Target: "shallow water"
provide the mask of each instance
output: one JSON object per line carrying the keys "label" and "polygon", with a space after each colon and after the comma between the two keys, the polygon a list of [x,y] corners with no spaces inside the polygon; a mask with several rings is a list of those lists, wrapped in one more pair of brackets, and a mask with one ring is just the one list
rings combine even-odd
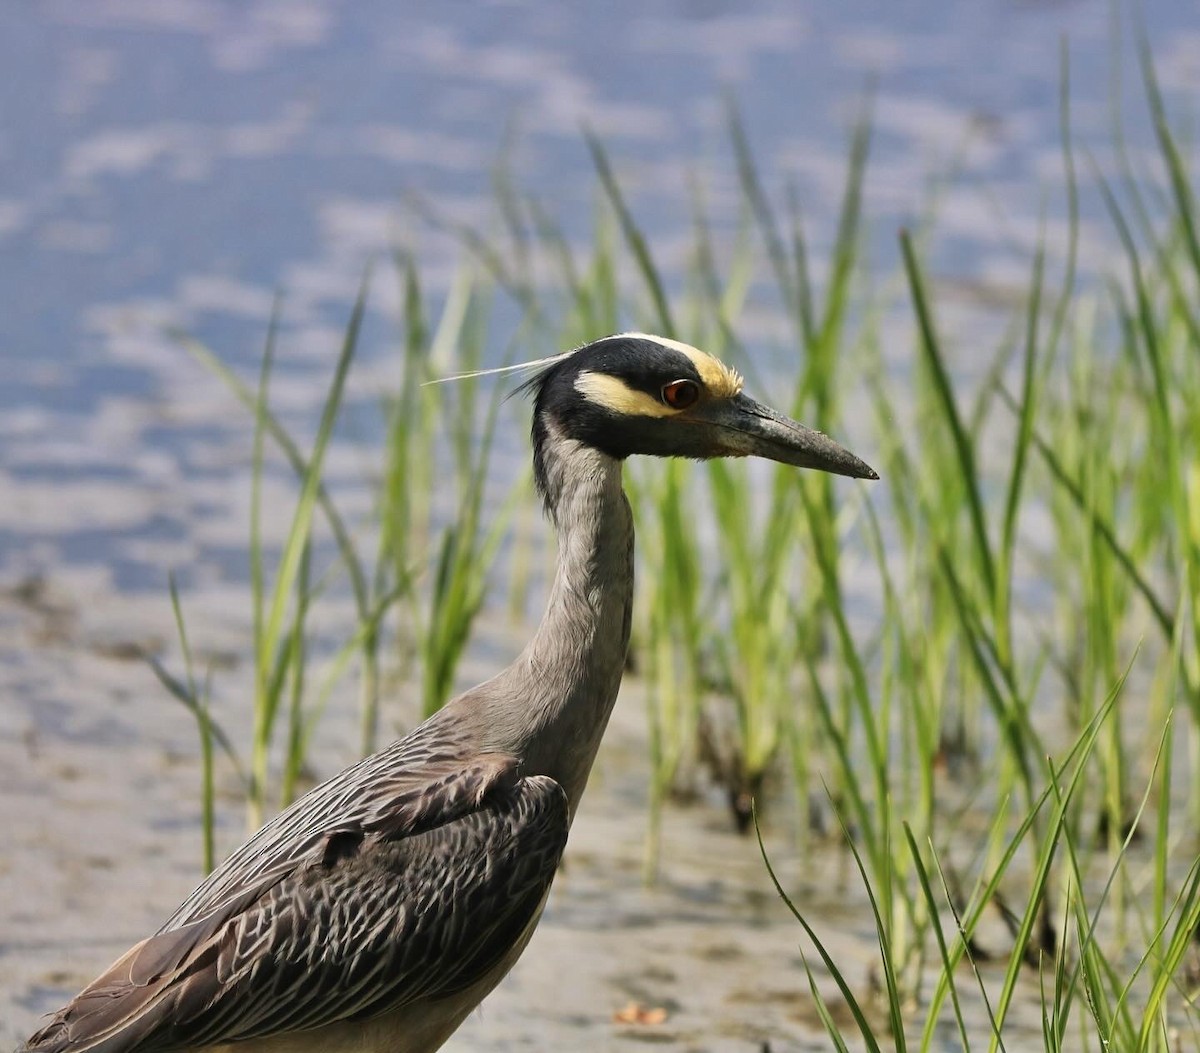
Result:
{"label": "shallow water", "polygon": [[[446,5],[422,13],[383,3],[65,0],[0,8],[0,169],[0,779],[0,1046],[13,1045],[48,1010],[167,914],[199,877],[196,739],[191,721],[132,655],[137,647],[174,648],[165,574],[177,570],[196,647],[225,666],[218,683],[223,720],[238,727],[250,626],[245,557],[250,447],[246,420],[220,383],[189,359],[166,330],[183,327],[244,369],[256,362],[275,289],[287,293],[274,403],[288,420],[309,429],[366,259],[410,239],[432,290],[444,290],[460,255],[451,237],[415,222],[404,198],[415,193],[457,221],[487,221],[491,164],[512,129],[515,177],[582,239],[595,196],[580,123],[602,134],[668,272],[685,245],[688,172],[703,172],[717,225],[731,223],[738,203],[720,105],[723,86],[734,88],[771,191],[794,179],[819,257],[832,235],[850,124],[872,75],[876,139],[866,192],[873,260],[888,267],[896,227],[920,212],[930,173],[962,168],[941,194],[934,262],[954,321],[969,328],[1023,284],[1042,198],[1060,188],[1056,110],[1059,35],[1070,37],[1075,128],[1084,144],[1107,140],[1110,42],[1107,3],[847,4],[802,10],[795,4],[627,3],[552,12],[542,4]],[[648,890],[640,882],[644,814],[638,698],[633,684],[578,820],[566,869],[526,959],[451,1047],[602,1049],[645,1042],[677,1049],[822,1049],[797,956],[798,932],[770,891],[753,845],[730,834],[720,809],[682,809],[667,816],[662,882]],[[394,383],[394,281],[378,275],[350,405],[368,447],[377,392]],[[1143,4],[1163,83],[1172,99],[1187,98],[1200,81],[1200,33],[1186,4]],[[874,942],[854,882],[815,888],[795,880],[806,906],[836,924],[838,952],[867,975]],[[349,514],[368,512],[371,452],[345,434],[329,470]],[[334,702],[314,763],[326,775],[355,756],[352,704]],[[463,680],[488,673],[516,644],[496,618],[484,628]],[[782,332],[767,311],[747,318],[746,343],[766,356]],[[615,1025],[612,1013],[632,1001],[668,1010],[661,1025]],[[1101,267],[1105,237],[1095,213],[1084,213],[1083,261]],[[268,507],[288,508],[292,491],[284,474],[268,479]],[[241,836],[240,816],[226,803],[222,838],[228,847]],[[402,696],[385,713],[396,730],[413,721]],[[1127,129],[1135,155],[1149,144],[1144,119]],[[337,600],[322,606],[326,624],[350,621]],[[783,870],[797,875],[787,843],[774,843]],[[1124,50],[1124,96],[1137,75]],[[524,455],[517,426],[507,457]]]}
{"label": "shallow water", "polygon": [[[961,369],[985,361],[987,314],[1024,288],[1044,199],[1051,266],[1063,247],[1057,105],[1060,37],[1070,40],[1075,136],[1109,166],[1109,88],[1119,85],[1134,162],[1152,145],[1128,44],[1112,66],[1108,3],[846,4],[804,10],[793,4],[629,3],[550,14],[540,4],[446,7],[421,13],[380,3],[94,0],[6,6],[0,12],[0,57],[8,74],[0,103],[0,582],[78,565],[111,578],[114,588],[162,595],[165,568],[177,567],[186,586],[244,580],[247,424],[220,383],[181,351],[167,330],[189,331],[243,370],[257,363],[275,290],[286,295],[273,403],[292,425],[310,428],[366,260],[404,243],[417,252],[427,288],[443,291],[463,253],[451,236],[418,221],[408,203],[415,196],[452,221],[485,223],[492,214],[491,170],[505,143],[517,186],[534,194],[575,240],[586,239],[596,190],[580,127],[601,133],[668,277],[688,242],[689,177],[699,172],[717,229],[732,225],[739,202],[721,101],[723,88],[735,93],[770,192],[794,185],[818,261],[834,232],[850,127],[872,80],[874,143],[864,199],[875,269],[884,274],[895,260],[895,229],[922,216],[932,185],[939,185],[932,274],[943,281],[939,305]],[[396,281],[385,266],[377,272],[351,403],[361,437],[371,440],[376,394],[394,383]],[[1200,79],[1200,34],[1185,4],[1142,4],[1164,87],[1172,100],[1191,98]],[[770,361],[787,330],[764,304],[751,304],[740,335],[762,363]],[[1084,269],[1104,267],[1109,240],[1094,195],[1085,197],[1080,258]],[[349,454],[341,478],[359,494],[370,457]],[[884,341],[892,360],[907,358],[910,328],[901,324]],[[517,319],[502,303],[492,328],[498,354]]]}

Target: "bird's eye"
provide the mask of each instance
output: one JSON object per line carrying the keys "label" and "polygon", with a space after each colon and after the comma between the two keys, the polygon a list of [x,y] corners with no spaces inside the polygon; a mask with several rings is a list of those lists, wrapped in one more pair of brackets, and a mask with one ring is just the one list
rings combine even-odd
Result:
{"label": "bird's eye", "polygon": [[698,385],[694,381],[687,379],[680,379],[664,385],[662,389],[661,396],[663,403],[674,409],[681,410],[689,408],[696,403],[700,394]]}

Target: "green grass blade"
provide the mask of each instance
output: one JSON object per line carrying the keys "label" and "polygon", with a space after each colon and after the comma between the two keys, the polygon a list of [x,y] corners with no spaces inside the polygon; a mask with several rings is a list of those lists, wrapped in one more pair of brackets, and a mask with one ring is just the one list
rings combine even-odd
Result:
{"label": "green grass blade", "polygon": [[940,343],[933,323],[923,279],[909,231],[901,231],[900,241],[909,287],[921,337],[918,346],[933,378],[943,418],[950,430],[959,471],[966,493],[975,542],[976,555],[989,596],[996,594],[996,575],[990,542],[988,538],[979,477],[971,438],[965,428],[955,402],[953,388],[940,351]]}
{"label": "green grass blade", "polygon": [[[1078,482],[1071,477],[1053,449],[1035,430],[1032,434],[1032,441],[1057,484],[1061,486],[1075,504],[1089,518],[1089,525],[1103,540],[1134,586],[1144,599],[1163,634],[1168,640],[1173,637],[1175,630],[1174,618],[1159,599],[1149,582],[1139,569],[1136,560],[1129,550],[1119,542],[1112,525],[1095,512]],[[1020,403],[1002,386],[998,392],[1012,413],[1019,417],[1021,412]]]}
{"label": "green grass blade", "polygon": [[[1056,801],[1048,829],[1037,859],[1025,910],[1015,935],[1015,944],[1020,950],[1028,946],[1041,908],[1057,847],[1065,829],[1069,806],[1083,778],[1084,770],[1083,757],[1089,755],[1102,726],[1112,712],[1128,676],[1130,667],[1129,666],[1097,712],[1097,717],[1087,728],[1081,740],[1086,743],[1084,754],[1076,764],[1073,772],[1065,787],[1061,790],[1057,785],[1060,773],[1066,770],[1066,764],[1061,769],[1049,764],[1049,779]],[[997,1029],[1002,1028],[1016,988],[1017,979],[1023,960],[1022,953],[1014,953],[1010,959],[996,1009]],[[996,1049],[996,1039],[991,1048]]]}
{"label": "green grass blade", "polygon": [[902,995],[896,973],[889,935],[874,891],[857,847],[834,801],[830,796],[830,801],[865,888],[874,918],[888,1005],[888,1010],[893,1042],[898,1053],[905,1053],[907,1046],[904,1029]]}
{"label": "green grass blade", "polygon": [[[265,406],[260,409],[258,395],[225,363],[210,349],[185,333],[173,331],[171,336],[191,355],[224,381],[238,400],[258,419],[262,419],[262,426],[284,455],[297,478],[304,479],[308,474],[308,462],[291,436],[273,414]],[[367,579],[348,528],[326,490],[322,485],[318,492],[318,502],[346,566],[361,617],[370,605]]]}
{"label": "green grass blade", "polygon": [[1184,241],[1195,275],[1200,279],[1200,238],[1197,234],[1195,201],[1184,162],[1172,132],[1159,86],[1148,36],[1143,25],[1138,35],[1137,48],[1144,86],[1151,113],[1155,133],[1170,181],[1174,206],[1173,216],[1178,220],[1184,235]]}
{"label": "green grass blade", "polygon": [[755,833],[762,858],[770,879],[778,895],[792,915],[802,927],[818,952],[831,976],[838,987],[870,1053],[881,1053],[879,1045],[861,1007],[848,983],[816,933],[794,904],[783,888],[772,866],[764,845],[756,811],[753,815]]}
{"label": "green grass blade", "polygon": [[946,982],[964,1053],[970,1049],[970,1042],[954,976],[955,964],[951,959],[944,932],[941,924],[937,901],[924,862],[909,823],[904,821],[902,826],[927,909],[938,946],[943,968],[942,975]]}
{"label": "green grass blade", "polygon": [[592,131],[585,131],[585,137],[594,165],[609,202],[616,213],[621,228],[653,303],[662,335],[674,339],[677,333],[664,287],[645,238],[635,221],[626,203],[618,181],[614,173],[601,140]]}
{"label": "green grass blade", "polygon": [[[184,662],[186,691],[173,693],[184,701],[196,717],[201,747],[201,820],[203,863],[204,874],[210,873],[215,865],[215,789],[213,759],[213,744],[217,731],[214,726],[209,709],[209,694],[207,688],[202,693],[197,691],[193,668],[193,662],[175,576],[172,572],[168,577],[169,590],[173,614]],[[152,666],[161,681],[167,683],[160,665],[152,661]]]}

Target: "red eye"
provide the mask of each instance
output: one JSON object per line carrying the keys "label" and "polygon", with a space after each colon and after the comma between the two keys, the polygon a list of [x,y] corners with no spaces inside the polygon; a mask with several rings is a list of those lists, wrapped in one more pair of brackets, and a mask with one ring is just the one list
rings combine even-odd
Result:
{"label": "red eye", "polygon": [[662,389],[661,396],[663,403],[674,409],[681,410],[689,408],[697,402],[700,393],[698,385],[692,380],[682,379],[666,384]]}

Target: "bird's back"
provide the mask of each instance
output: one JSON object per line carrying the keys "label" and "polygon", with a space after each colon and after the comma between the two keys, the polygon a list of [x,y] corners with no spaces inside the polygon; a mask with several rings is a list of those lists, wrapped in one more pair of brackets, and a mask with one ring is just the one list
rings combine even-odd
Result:
{"label": "bird's back", "polygon": [[27,1053],[155,1053],[239,1043],[239,1052],[340,1049],[394,1053],[435,1049],[511,966],[536,922],[566,842],[569,809],[562,789],[549,777],[522,778],[511,755],[475,753],[448,721],[434,719],[407,738],[343,771],[272,820],[205,880],[156,934],[136,946],[60,1011],[25,1047]]}

